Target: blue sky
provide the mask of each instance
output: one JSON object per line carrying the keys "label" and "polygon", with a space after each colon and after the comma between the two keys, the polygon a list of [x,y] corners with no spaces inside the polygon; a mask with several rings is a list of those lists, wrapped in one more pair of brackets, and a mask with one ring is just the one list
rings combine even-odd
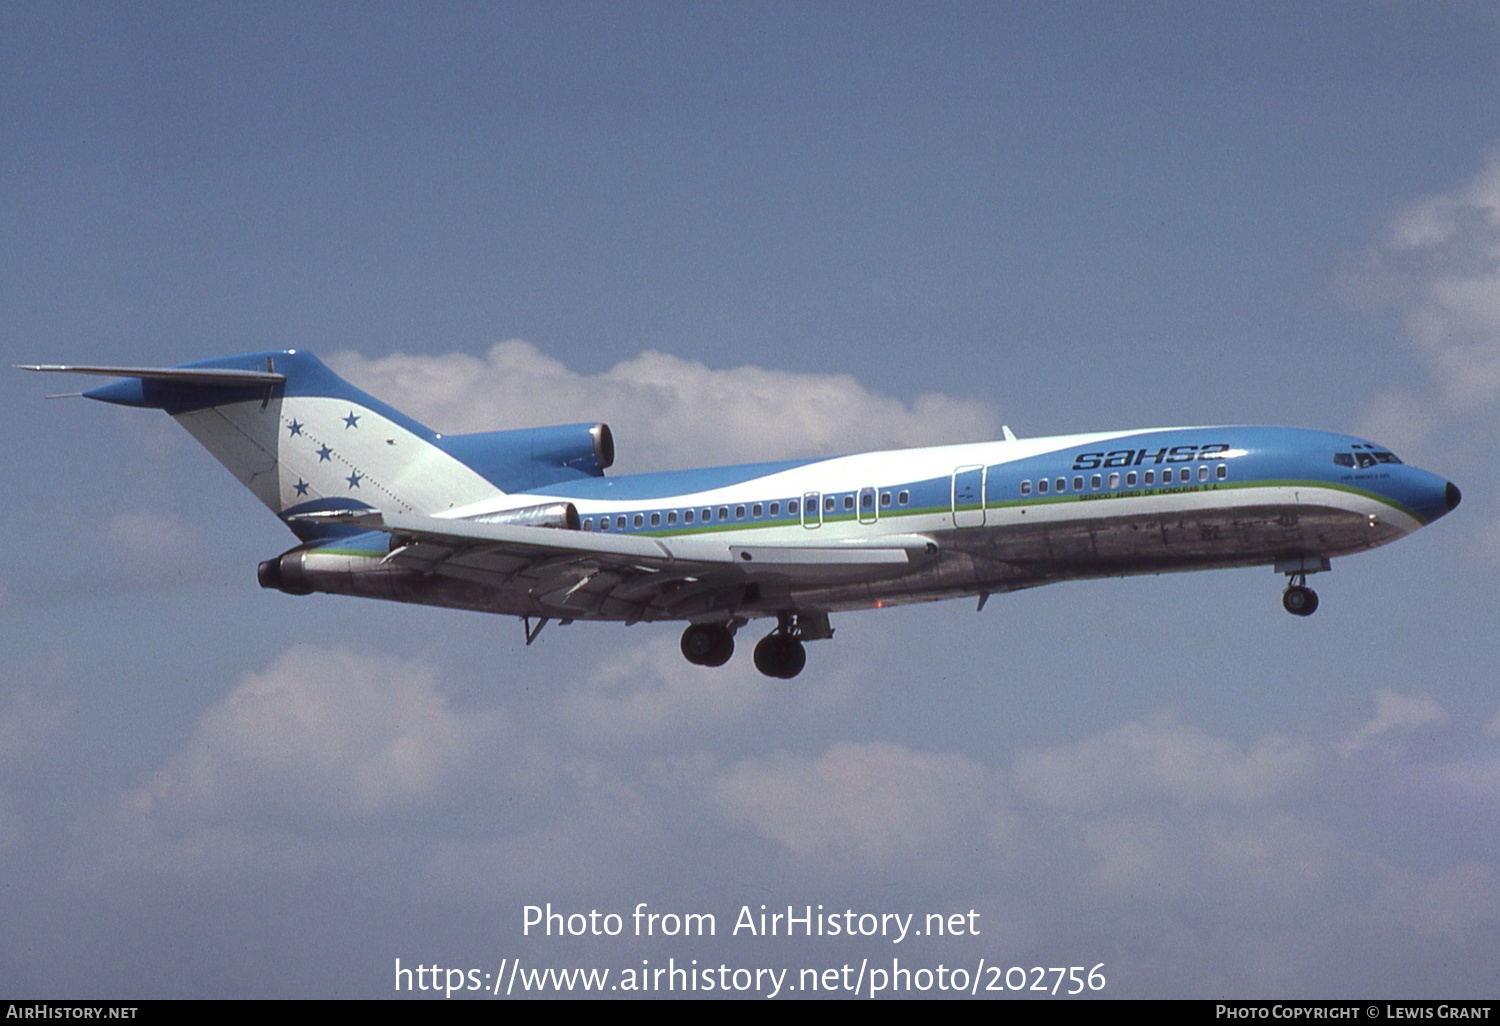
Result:
{"label": "blue sky", "polygon": [[[166,363],[267,347],[309,348],[386,401],[447,432],[604,418],[615,428],[622,471],[991,437],[1180,423],[1263,422],[1365,432],[1464,488],[1459,513],[1403,544],[1336,564],[1311,620],[1285,616],[1269,570],[1070,584],[991,600],[842,616],[794,684],[761,679],[743,659],[715,673],[684,664],[671,626],[572,625],[527,648],[509,619],[259,590],[252,568],[294,540],[166,417],[41,396],[62,386],[17,372],[3,377],[9,557],[0,568],[0,904],[11,927],[0,957],[7,992],[29,996],[378,996],[392,992],[393,964],[631,966],[645,958],[818,968],[897,955],[916,964],[1096,964],[1119,996],[1493,996],[1500,925],[1500,703],[1493,686],[1500,513],[1491,462],[1500,373],[1500,8],[1392,4],[13,5],[0,10],[0,302],[7,362]],[[523,905],[716,912],[725,928],[743,903],[909,912],[981,911],[982,935],[901,948],[866,940],[652,942],[522,937]]]}

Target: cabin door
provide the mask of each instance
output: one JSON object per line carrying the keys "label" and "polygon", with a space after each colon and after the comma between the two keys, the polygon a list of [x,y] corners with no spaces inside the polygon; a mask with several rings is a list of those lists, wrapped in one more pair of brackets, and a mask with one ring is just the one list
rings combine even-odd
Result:
{"label": "cabin door", "polygon": [[985,524],[985,500],[986,468],[982,466],[968,466],[955,469],[952,476],[951,496],[954,527],[965,528],[980,527]]}

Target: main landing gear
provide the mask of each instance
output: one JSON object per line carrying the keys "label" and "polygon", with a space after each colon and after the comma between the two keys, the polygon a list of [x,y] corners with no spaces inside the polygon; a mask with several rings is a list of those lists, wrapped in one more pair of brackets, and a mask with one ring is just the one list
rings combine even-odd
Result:
{"label": "main landing gear", "polygon": [[[767,676],[780,679],[793,679],[804,669],[806,662],[804,642],[832,637],[833,632],[826,613],[778,613],[778,627],[756,644],[753,657],[757,669]],[[686,628],[681,638],[681,650],[690,663],[705,666],[720,666],[729,660],[734,650],[734,631],[743,621],[727,623],[693,623]]]}
{"label": "main landing gear", "polygon": [[806,661],[805,647],[799,637],[791,633],[783,633],[781,627],[758,642],[754,652],[754,662],[760,672],[773,678],[788,679],[796,677],[804,668]]}
{"label": "main landing gear", "polygon": [[728,625],[713,623],[695,623],[688,626],[682,635],[680,647],[685,658],[692,664],[713,667],[723,666],[734,653],[734,633]]}

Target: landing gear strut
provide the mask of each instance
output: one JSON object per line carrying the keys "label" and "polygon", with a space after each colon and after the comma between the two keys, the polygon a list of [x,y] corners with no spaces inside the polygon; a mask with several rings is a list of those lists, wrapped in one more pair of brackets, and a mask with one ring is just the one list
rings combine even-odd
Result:
{"label": "landing gear strut", "polygon": [[1283,594],[1283,605],[1287,612],[1299,616],[1309,616],[1317,610],[1319,602],[1317,593],[1305,584],[1306,574],[1298,574],[1290,576],[1288,586]]}
{"label": "landing gear strut", "polygon": [[694,623],[686,628],[681,638],[681,651],[688,661],[696,665],[718,667],[729,661],[735,649],[733,632],[727,625],[714,623]]}

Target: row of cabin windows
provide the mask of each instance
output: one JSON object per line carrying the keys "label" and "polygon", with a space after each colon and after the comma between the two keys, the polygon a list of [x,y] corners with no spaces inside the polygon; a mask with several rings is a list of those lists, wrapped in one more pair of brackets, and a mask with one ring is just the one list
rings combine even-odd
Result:
{"label": "row of cabin windows", "polygon": [[[729,522],[733,511],[733,520],[753,519],[781,517],[783,501],[765,503],[739,504],[732,506],[718,506],[717,511],[717,522]],[[626,530],[628,526],[640,529],[648,525],[653,528],[678,526],[679,522],[679,510],[670,510],[614,516],[613,530]],[[699,509],[687,509],[680,511],[682,525],[692,525],[696,523],[707,524],[715,522],[713,506]],[[860,495],[860,506],[866,510],[874,510],[874,490],[866,490]],[[786,517],[796,517],[799,513],[799,500],[791,499],[784,502]],[[824,501],[824,512],[835,512],[841,500],[835,496],[825,496]],[[597,520],[597,529],[602,531],[612,530],[611,516],[599,516]],[[841,497],[843,510],[852,511],[855,507],[855,495],[851,493]],[[910,500],[910,491],[902,490],[895,494],[897,505],[906,506]],[[892,493],[883,491],[880,495],[880,507],[887,508],[892,505]],[[596,520],[593,516],[583,519],[582,528],[586,531],[594,531]]]}
{"label": "row of cabin windows", "polygon": [[[1124,475],[1124,484],[1127,488],[1139,485],[1148,487],[1157,485],[1157,471],[1153,469],[1142,472],[1130,471]],[[1175,471],[1170,468],[1160,471],[1160,484],[1167,485],[1192,482],[1194,474],[1193,469],[1185,467]],[[1038,494],[1046,494],[1050,491],[1060,493],[1068,491],[1068,478],[1058,477],[1054,479],[1043,478],[1036,481],[1035,489]],[[1207,482],[1210,478],[1210,467],[1202,463],[1196,467],[1196,481]],[[1228,473],[1228,464],[1220,463],[1213,468],[1213,475],[1218,481],[1226,480]],[[1104,486],[1102,474],[1092,474],[1088,480],[1088,490],[1098,490]],[[1115,472],[1108,475],[1108,490],[1115,490],[1121,486],[1121,473]],[[1072,490],[1078,492],[1085,491],[1085,478],[1080,475],[1072,478]],[[1020,482],[1020,495],[1027,496],[1032,495],[1033,483],[1030,479]]]}

